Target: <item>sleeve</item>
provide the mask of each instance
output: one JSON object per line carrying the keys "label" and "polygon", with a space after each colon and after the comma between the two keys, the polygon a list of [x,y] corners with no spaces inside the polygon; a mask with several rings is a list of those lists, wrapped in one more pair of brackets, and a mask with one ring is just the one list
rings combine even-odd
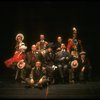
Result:
{"label": "sleeve", "polygon": [[68,53],[71,47],[71,39],[68,39],[67,49]]}
{"label": "sleeve", "polygon": [[30,79],[34,79],[33,78],[34,67],[33,69],[32,67],[30,75]]}

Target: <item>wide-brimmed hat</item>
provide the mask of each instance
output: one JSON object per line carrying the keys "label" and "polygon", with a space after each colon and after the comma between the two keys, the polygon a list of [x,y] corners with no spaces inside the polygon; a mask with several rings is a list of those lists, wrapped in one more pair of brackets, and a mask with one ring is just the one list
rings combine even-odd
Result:
{"label": "wide-brimmed hat", "polygon": [[51,42],[47,44],[46,49],[51,48],[53,49],[54,48],[54,44],[55,43]]}
{"label": "wide-brimmed hat", "polygon": [[22,37],[22,42],[24,39],[24,35],[22,33],[18,33],[16,36],[16,41],[19,36]]}
{"label": "wide-brimmed hat", "polygon": [[20,69],[22,69],[26,66],[21,67],[20,64],[25,62],[23,58],[22,60],[21,60],[17,63],[17,67]]}
{"label": "wide-brimmed hat", "polygon": [[80,55],[85,55],[86,53],[87,52],[84,51],[80,52]]}

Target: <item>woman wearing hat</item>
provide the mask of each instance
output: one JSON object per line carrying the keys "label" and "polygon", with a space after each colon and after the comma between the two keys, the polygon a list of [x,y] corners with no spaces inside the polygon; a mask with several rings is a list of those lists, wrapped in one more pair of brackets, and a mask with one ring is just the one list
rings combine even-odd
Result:
{"label": "woman wearing hat", "polygon": [[[18,33],[16,36],[16,46],[15,47],[16,51],[21,51],[22,50],[21,47],[22,46],[25,46],[25,43],[23,42],[24,38],[24,35],[22,33]],[[24,48],[25,47],[23,47],[23,48]],[[26,47],[26,48],[27,48],[28,47]],[[15,51],[15,53],[16,53],[16,52]]]}
{"label": "woman wearing hat", "polygon": [[81,43],[81,40],[78,39],[77,34],[77,30],[74,26],[72,29],[72,37],[68,39],[67,49],[68,50],[66,51],[71,53],[71,49],[74,49],[77,53],[76,57],[77,56],[79,56],[79,51],[80,53],[83,49],[83,47]]}
{"label": "woman wearing hat", "polygon": [[14,66],[11,65],[16,65],[16,63],[17,63],[21,60],[25,58],[25,53],[24,53],[27,48],[24,43],[25,42],[21,42],[25,39],[24,38],[23,34],[19,33],[16,35],[16,42],[17,42],[15,47],[16,49],[15,53],[14,53],[13,57],[12,57],[4,62],[6,66],[6,67],[10,68]]}

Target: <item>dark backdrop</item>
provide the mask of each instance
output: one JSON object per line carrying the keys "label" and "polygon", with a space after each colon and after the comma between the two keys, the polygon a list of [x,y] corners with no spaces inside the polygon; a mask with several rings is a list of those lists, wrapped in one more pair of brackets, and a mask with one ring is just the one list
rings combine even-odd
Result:
{"label": "dark backdrop", "polygon": [[93,69],[94,76],[97,77],[99,74],[100,73],[99,54],[100,47],[99,46],[100,41],[99,37],[100,31],[100,24],[99,26],[100,20],[100,2],[95,2],[77,1],[69,2],[71,1],[66,2],[62,2],[58,1],[54,2],[48,1],[36,2],[21,2],[17,1],[13,2],[2,2],[4,1],[0,2],[0,41],[1,45],[0,49],[0,58],[1,62],[0,67],[1,76],[4,74],[8,74],[5,72],[9,69],[6,69],[3,62],[7,59],[11,57],[13,55],[15,43],[15,37],[18,32],[22,32],[24,34],[25,38],[25,42],[29,49],[32,44],[39,40],[39,36],[41,33],[45,34],[47,42],[48,41],[56,41],[56,37],[60,34],[63,38],[63,40],[66,44],[69,37],[71,32],[72,25],[73,26],[75,25],[78,29],[78,34],[84,45],[84,47],[91,62]]}

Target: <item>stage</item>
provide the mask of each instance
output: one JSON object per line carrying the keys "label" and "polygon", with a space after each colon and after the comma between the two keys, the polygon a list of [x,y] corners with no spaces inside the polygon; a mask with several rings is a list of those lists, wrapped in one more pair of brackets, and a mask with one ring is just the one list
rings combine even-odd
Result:
{"label": "stage", "polygon": [[[0,64],[0,99],[14,99],[34,99],[32,98],[41,99],[67,99],[65,98],[72,99],[83,99],[90,98],[88,99],[100,98],[100,65],[99,67],[100,62],[100,58],[99,54],[100,50],[99,42],[100,38],[99,34],[100,30],[100,14],[98,13],[100,10],[100,2],[79,2],[81,1],[73,2],[49,2],[45,1],[43,2],[0,2],[0,8],[1,6],[0,13],[1,11],[0,22],[1,29],[0,31],[1,37],[0,41],[1,45],[0,51],[1,59],[0,59],[2,64]],[[27,51],[31,50],[31,45],[36,43],[39,39],[39,34],[44,34],[46,38],[45,39],[49,42],[53,42],[55,43],[58,36],[62,36],[63,42],[67,45],[68,40],[70,37],[72,33],[72,28],[73,26],[77,27],[78,31],[78,36],[82,41],[83,46],[90,61],[90,63],[93,69],[93,80],[90,81],[85,83],[68,84],[59,84],[49,85],[48,88],[38,89],[39,88],[30,88],[26,87],[26,85],[21,83],[14,80],[15,74],[11,69],[5,67],[4,65],[4,61],[10,58],[14,54],[16,41],[15,40],[16,34],[22,32],[25,37],[25,43],[28,48]],[[46,95],[47,89],[48,89],[48,95]]]}
{"label": "stage", "polygon": [[[83,83],[67,84],[69,83],[65,84],[59,84],[49,85],[48,88],[38,89],[40,88],[34,88],[26,87],[26,84],[15,81],[6,81],[2,80],[4,81],[0,81],[0,98],[6,99],[10,98],[11,99],[15,98],[16,99],[28,99],[26,98],[31,99],[35,98],[38,99],[59,99],[57,98],[62,99],[66,99],[64,98],[73,99],[80,99],[87,98],[91,99],[96,98],[100,98],[100,82],[95,82],[97,81],[93,82],[94,81],[90,82]],[[48,93],[47,95],[45,94]]]}

